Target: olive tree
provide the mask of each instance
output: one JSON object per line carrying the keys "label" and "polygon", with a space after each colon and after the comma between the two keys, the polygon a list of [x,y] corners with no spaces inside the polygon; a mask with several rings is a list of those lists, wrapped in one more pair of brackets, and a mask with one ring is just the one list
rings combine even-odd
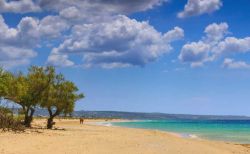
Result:
{"label": "olive tree", "polygon": [[24,117],[24,125],[29,128],[33,119],[35,108],[40,107],[46,108],[49,112],[49,116],[47,124],[47,128],[53,128],[53,121],[54,117],[63,114],[67,114],[73,112],[74,106],[76,101],[84,97],[84,94],[78,94],[78,89],[74,83],[69,81],[65,80],[62,74],[56,74],[55,68],[50,66],[44,67],[31,66],[28,71],[26,75],[19,73],[16,75],[12,73],[0,69],[0,97],[11,101],[21,106]]}
{"label": "olive tree", "polygon": [[54,80],[43,94],[43,98],[41,102],[41,107],[43,107],[47,109],[49,114],[49,117],[47,121],[47,127],[48,129],[52,129],[54,123],[53,121],[54,117],[55,117],[61,114],[65,114],[65,115],[73,112],[75,104],[76,101],[82,98],[84,98],[84,94],[78,94],[78,89],[74,83],[69,81],[65,80],[62,74],[60,74],[55,76]]}
{"label": "olive tree", "polygon": [[4,85],[2,89],[4,96],[4,98],[14,102],[22,107],[22,111],[24,115],[24,124],[26,127],[30,127],[32,122],[35,109],[39,104],[40,100],[42,99],[42,95],[43,93],[50,84],[50,83],[54,77],[53,78],[54,73],[54,69],[53,67],[49,67],[43,68],[45,67],[30,66],[29,70],[27,75],[22,75],[24,74],[20,73],[17,75],[10,74],[8,78],[6,77],[5,81],[8,81],[5,83],[7,88],[6,89]]}
{"label": "olive tree", "polygon": [[39,106],[39,102],[41,101],[43,93],[50,84],[51,83],[53,78],[54,72],[55,71],[53,67],[49,67],[43,68],[45,67],[39,67],[33,66],[29,68],[29,71],[26,78],[26,82],[27,86],[25,95],[24,96],[19,104],[20,105],[22,106],[25,117],[24,121],[25,125],[25,126],[30,127],[33,119],[33,117],[35,110],[36,107]]}
{"label": "olive tree", "polygon": [[[8,71],[4,71],[1,67],[0,70],[0,99],[6,99],[17,102],[19,99],[21,95],[20,92],[22,92],[21,88],[22,86],[14,84],[17,78],[9,72]],[[24,129],[22,125],[21,126],[21,122],[13,117],[13,113],[10,109],[0,106],[0,129],[4,130],[3,131],[7,130],[18,131],[23,131]]]}

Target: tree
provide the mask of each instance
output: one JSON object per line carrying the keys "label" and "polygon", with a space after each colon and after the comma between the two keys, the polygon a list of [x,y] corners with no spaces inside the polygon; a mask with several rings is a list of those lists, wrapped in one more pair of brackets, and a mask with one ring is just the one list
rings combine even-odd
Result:
{"label": "tree", "polygon": [[9,100],[15,103],[20,104],[27,91],[27,86],[25,77],[20,73],[17,75],[13,75],[12,73],[5,71],[4,72],[1,68],[0,75],[0,92],[1,98],[8,100]]}
{"label": "tree", "polygon": [[[15,101],[19,100],[19,96],[21,96],[22,95],[19,93],[23,91],[19,88],[22,86],[14,84],[17,78],[13,77],[15,76],[9,72],[5,71],[1,68],[0,69],[0,99],[7,99]],[[0,129],[4,130],[3,131],[7,130],[18,131],[22,131],[24,130],[23,126],[19,120],[14,118],[13,115],[13,113],[10,109],[0,106]],[[14,95],[16,97],[13,97]],[[12,97],[10,97],[11,95]]]}
{"label": "tree", "polygon": [[69,81],[65,80],[62,74],[58,74],[60,75],[56,75],[53,82],[51,82],[50,86],[48,86],[46,91],[44,92],[42,101],[41,102],[41,107],[47,108],[47,109],[49,113],[49,117],[47,121],[47,127],[48,129],[52,129],[54,123],[53,121],[54,117],[55,117],[61,114],[65,114],[65,115],[73,112],[75,104],[76,101],[82,98],[84,98],[84,94],[79,94],[77,93],[78,89],[74,83]]}
{"label": "tree", "polygon": [[42,98],[42,94],[51,83],[54,77],[53,75],[54,75],[55,70],[54,68],[49,66],[45,68],[43,67],[39,67],[33,66],[29,68],[29,72],[26,78],[27,87],[25,95],[22,99],[23,100],[19,103],[18,104],[22,106],[25,116],[24,123],[26,127],[30,127],[32,122],[35,109],[39,104]]}
{"label": "tree", "polygon": [[44,92],[49,86],[53,80],[55,72],[55,70],[54,68],[49,66],[47,67],[43,67],[31,66],[28,73],[25,82],[26,80],[27,88],[24,97],[22,97],[22,101],[19,102],[21,103],[17,103],[22,106],[25,117],[24,119],[24,123],[26,127],[30,127],[33,119],[34,111],[35,113],[35,108],[40,105],[39,102],[41,102],[42,97]]}
{"label": "tree", "polygon": [[84,95],[77,93],[78,89],[74,83],[69,81],[65,80],[62,74],[55,74],[55,68],[50,66],[44,67],[31,66],[28,71],[26,75],[19,73],[15,75],[0,68],[0,97],[11,101],[21,106],[23,114],[25,115],[24,120],[24,124],[26,127],[30,127],[36,107],[43,107],[47,109],[49,113],[49,116],[47,124],[47,128],[53,128],[53,121],[54,117],[63,114],[68,114],[72,112],[76,101],[84,97]]}
{"label": "tree", "polygon": [[26,127],[30,127],[32,122],[35,109],[39,104],[40,100],[42,99],[42,95],[43,93],[50,84],[50,83],[54,77],[53,76],[55,71],[53,67],[49,67],[43,68],[45,67],[30,66],[29,70],[27,75],[22,75],[24,74],[20,73],[17,75],[9,75],[8,80],[3,80],[8,82],[5,83],[7,88],[6,89],[4,85],[2,89],[4,97],[4,98],[12,101],[20,105],[25,116],[24,119],[24,124]]}

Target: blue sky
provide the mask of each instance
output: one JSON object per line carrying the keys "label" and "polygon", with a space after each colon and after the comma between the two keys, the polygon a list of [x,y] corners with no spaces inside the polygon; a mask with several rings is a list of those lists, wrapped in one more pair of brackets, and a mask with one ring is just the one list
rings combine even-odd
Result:
{"label": "blue sky", "polygon": [[233,115],[250,115],[250,81],[250,63],[249,59],[250,45],[250,23],[249,19],[250,15],[249,9],[250,1],[246,0],[153,0],[146,1],[116,0],[101,0],[97,1],[83,0],[66,1],[62,0],[49,1],[43,0],[30,0],[12,1],[0,0],[0,65],[14,72],[20,70],[26,71],[29,65],[53,65],[69,79],[75,82],[81,91],[85,93],[86,98],[77,103],[76,110],[104,110],[171,113]]}

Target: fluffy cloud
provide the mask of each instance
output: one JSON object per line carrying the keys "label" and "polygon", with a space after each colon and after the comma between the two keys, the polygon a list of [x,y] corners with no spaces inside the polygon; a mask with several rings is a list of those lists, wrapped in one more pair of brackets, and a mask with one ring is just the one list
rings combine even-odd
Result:
{"label": "fluffy cloud", "polygon": [[13,28],[9,28],[9,27],[5,22],[4,18],[0,15],[0,37],[1,35],[0,40],[0,42],[4,42],[5,43],[11,40],[16,37],[17,33],[17,30]]}
{"label": "fluffy cloud", "polygon": [[52,38],[60,35],[61,32],[65,30],[69,27],[65,21],[61,19],[56,16],[48,16],[44,18],[40,21],[39,20],[32,17],[23,17],[17,26],[17,28],[9,28],[7,24],[5,22],[2,16],[0,14],[0,33],[1,37],[0,39],[0,43],[8,44],[8,45],[24,47],[28,48],[35,47],[38,45],[40,39],[45,38]]}
{"label": "fluffy cloud", "polygon": [[0,65],[5,67],[9,67],[14,65],[27,64],[30,58],[32,58],[36,56],[36,54],[33,50],[28,47],[29,45],[26,43],[22,44],[23,40],[21,39],[23,34],[28,34],[23,30],[28,30],[28,27],[27,29],[21,26],[23,26],[20,22],[20,25],[18,29],[10,28],[8,26],[5,22],[2,16],[0,14],[0,36],[1,34],[0,43]]}
{"label": "fluffy cloud", "polygon": [[[60,11],[59,14],[60,16],[66,19],[72,19],[72,20],[81,18],[81,17],[85,15],[82,15],[79,9],[76,8],[78,7],[72,6],[67,8],[66,8]],[[86,18],[86,17],[87,16],[83,17]]]}
{"label": "fluffy cloud", "polygon": [[11,12],[20,13],[35,12],[40,11],[40,7],[39,6],[35,4],[33,0],[9,0],[11,1],[5,0],[0,0],[0,13],[3,12]]}
{"label": "fluffy cloud", "polygon": [[53,64],[55,66],[64,67],[73,66],[74,64],[74,62],[73,62],[69,60],[68,61],[68,56],[65,54],[52,54],[48,57],[48,61],[49,63],[47,64]]}
{"label": "fluffy cloud", "polygon": [[180,54],[178,58],[183,62],[187,63],[191,63],[191,65],[192,67],[199,66],[203,65],[203,63],[210,60],[211,58],[209,56],[210,46],[207,44],[201,41],[197,42],[194,42],[186,44],[183,46]]}
{"label": "fluffy cloud", "polygon": [[101,13],[122,14],[127,14],[135,12],[144,11],[150,9],[151,9],[156,6],[160,5],[164,2],[169,1],[167,0],[147,0],[149,1],[141,0],[127,0],[125,1],[115,0],[68,0],[38,0],[38,5],[42,8],[46,10],[52,10],[58,12],[62,11],[64,9],[71,7],[75,7],[82,11],[87,13],[87,12],[91,14],[95,12],[97,14]]}
{"label": "fluffy cloud", "polygon": [[250,50],[250,37],[243,38],[227,37],[226,39],[218,43],[218,45],[212,50],[218,54],[225,54],[236,53],[240,53],[249,52]]}
{"label": "fluffy cloud", "polygon": [[0,50],[0,56],[1,54],[0,60],[3,61],[7,59],[14,60],[12,59],[27,58],[25,59],[31,58],[37,55],[36,54],[36,53],[29,49],[21,49],[13,47],[8,46],[4,46],[2,47],[1,45]]}
{"label": "fluffy cloud", "polygon": [[[144,11],[160,5],[169,0],[146,0],[148,1],[140,0],[128,0],[124,1],[116,0],[0,0],[0,13],[3,12],[28,13],[26,12],[50,11],[57,12],[57,13],[61,12],[62,15],[66,17],[76,17],[71,15],[77,12],[81,12],[81,15],[87,14],[90,16],[103,16],[109,14],[109,15],[118,14],[128,14],[136,12]],[[74,11],[73,13],[67,11]],[[81,17],[83,16],[76,16]]]}
{"label": "fluffy cloud", "polygon": [[[169,52],[172,48],[169,43],[173,41],[181,38],[184,36],[184,32],[181,28],[177,27],[170,31],[164,34],[162,34],[156,30],[146,22],[139,22],[135,20],[122,15],[118,15],[120,16],[115,16],[112,20],[96,24],[88,24],[76,25],[72,30],[72,35],[67,39],[58,47],[54,48],[50,56],[73,53],[82,54],[83,56],[84,65],[89,67],[93,66],[112,67],[122,67],[135,65],[138,66],[143,66],[148,63],[156,60],[160,56],[164,54]],[[51,61],[49,57],[48,63],[52,64],[56,61]]]}
{"label": "fluffy cloud", "polygon": [[217,24],[218,23],[214,23],[209,25],[205,28],[204,33],[206,34],[204,38],[203,36],[203,39],[197,42],[193,42],[189,43],[186,44],[182,47],[181,52],[178,58],[183,62],[186,63],[190,63],[192,67],[197,66],[202,66],[204,62],[212,61],[215,59],[216,55],[212,52],[213,48],[217,45],[220,40],[224,38],[228,30],[228,25],[227,23],[223,23]]}
{"label": "fluffy cloud", "polygon": [[[179,60],[185,63],[190,63],[192,67],[193,66],[201,66],[206,62],[213,61],[218,58],[222,56],[227,56],[234,53],[242,53],[249,52],[250,50],[250,37],[243,38],[227,37],[226,38],[226,34],[228,34],[228,24],[226,23],[222,23],[218,24],[214,23],[209,25],[205,28],[204,33],[207,35],[200,40],[196,42],[187,43],[182,47],[181,52],[179,56]],[[225,63],[223,64],[228,64],[224,66],[227,66],[243,65],[243,62],[236,62],[232,60],[226,59]]]}
{"label": "fluffy cloud", "polygon": [[250,64],[245,63],[247,62],[241,61],[235,61],[234,59],[226,58],[224,61],[222,66],[225,68],[234,69],[248,69],[250,68]]}
{"label": "fluffy cloud", "polygon": [[39,24],[39,32],[42,37],[46,37],[55,38],[60,36],[62,32],[63,32],[69,29],[70,26],[67,21],[64,20],[58,16],[47,16],[41,20]]}
{"label": "fluffy cloud", "polygon": [[[48,63],[60,66],[73,66],[74,62],[69,60],[70,53],[78,53],[83,56],[84,65],[88,67],[95,65],[99,65],[106,68],[121,67],[125,67],[133,65],[143,65],[151,61],[153,61],[161,55],[170,51],[172,48],[169,43],[182,37],[184,33],[182,29],[177,27],[165,34],[161,34],[146,22],[138,22],[125,16],[132,13],[148,10],[160,5],[169,0],[151,0],[147,1],[141,0],[134,1],[134,0],[125,1],[113,0],[59,0],[22,0],[18,1],[0,0],[0,13],[11,12],[18,13],[39,12],[46,12],[54,15],[49,15],[39,20],[33,17],[23,17],[15,28],[10,28],[5,22],[0,14],[0,42],[2,59],[0,59],[0,64],[5,65],[7,60],[18,61],[23,64],[28,63],[30,59],[36,55],[35,49],[41,46],[43,42],[50,43],[52,39],[63,40],[59,47],[53,49],[48,59]],[[14,57],[9,57],[12,53]],[[19,55],[18,57],[14,55]]]}
{"label": "fluffy cloud", "polygon": [[167,41],[170,42],[177,40],[179,40],[179,39],[184,37],[184,30],[178,27],[174,27],[174,29],[169,31],[168,32],[164,34],[163,38]]}
{"label": "fluffy cloud", "polygon": [[[33,49],[38,47],[40,44],[42,39],[53,38],[60,35],[61,31],[67,29],[67,24],[59,19],[55,16],[48,16],[44,18],[40,21],[37,19],[30,17],[26,17],[22,18],[16,28],[10,28],[5,22],[4,18],[0,14],[0,37],[1,35],[0,42],[0,65],[5,66],[13,66],[12,62],[16,62],[16,65],[23,64],[28,64],[29,60],[37,55]],[[56,24],[52,23],[56,20]]]}
{"label": "fluffy cloud", "polygon": [[8,46],[1,46],[0,49],[0,66],[7,67],[17,66],[19,65],[28,64],[30,59],[35,57],[36,56],[36,52],[33,51],[33,50],[21,48],[14,47]]}
{"label": "fluffy cloud", "polygon": [[71,7],[75,7],[81,11],[81,13],[88,13],[93,15],[96,14],[121,14],[127,14],[135,12],[144,11],[150,9],[151,9],[156,6],[160,5],[164,2],[169,1],[167,0],[150,0],[146,1],[142,0],[135,0],[137,1],[131,0],[124,1],[114,0],[94,0],[96,1],[90,0],[9,0],[0,0],[0,12],[12,12],[19,13],[36,12],[44,10],[58,12]]}
{"label": "fluffy cloud", "polygon": [[86,23],[99,22],[109,20],[112,16],[120,14],[127,15],[136,12],[144,11],[156,7],[169,0],[150,0],[146,1],[142,0],[129,0],[125,1],[115,0],[94,0],[96,1],[90,0],[73,0],[69,1],[65,0],[52,0],[54,1],[46,0],[40,0],[38,4],[43,10],[46,10],[50,11],[59,12],[60,17],[61,17],[67,20],[71,23]]}
{"label": "fluffy cloud", "polygon": [[215,42],[215,43],[219,41],[225,37],[225,36],[228,32],[228,24],[224,22],[224,23],[217,24],[215,23],[211,24],[206,27],[204,32],[206,33],[206,38],[204,38],[208,40],[207,41],[211,43],[211,42]]}
{"label": "fluffy cloud", "polygon": [[181,18],[189,17],[191,16],[195,16],[208,13],[211,13],[217,10],[219,10],[222,5],[222,4],[221,0],[188,0],[187,4],[185,6],[183,11],[179,13],[178,12],[178,17]]}

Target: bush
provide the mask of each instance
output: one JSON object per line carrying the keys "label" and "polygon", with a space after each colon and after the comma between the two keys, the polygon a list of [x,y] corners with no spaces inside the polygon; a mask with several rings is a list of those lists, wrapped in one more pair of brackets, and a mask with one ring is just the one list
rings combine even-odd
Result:
{"label": "bush", "polygon": [[1,107],[0,108],[0,129],[2,129],[2,131],[12,131],[17,132],[24,131],[24,127],[21,123],[21,121],[14,118],[12,113],[9,109]]}

